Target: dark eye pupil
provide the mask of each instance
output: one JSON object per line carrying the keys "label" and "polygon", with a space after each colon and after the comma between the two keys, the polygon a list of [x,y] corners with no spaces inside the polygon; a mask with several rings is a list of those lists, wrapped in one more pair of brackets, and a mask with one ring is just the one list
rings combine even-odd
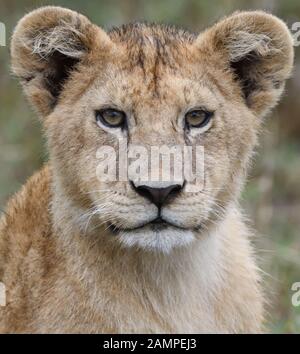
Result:
{"label": "dark eye pupil", "polygon": [[119,112],[113,111],[108,111],[106,114],[107,116],[112,118],[119,117]]}

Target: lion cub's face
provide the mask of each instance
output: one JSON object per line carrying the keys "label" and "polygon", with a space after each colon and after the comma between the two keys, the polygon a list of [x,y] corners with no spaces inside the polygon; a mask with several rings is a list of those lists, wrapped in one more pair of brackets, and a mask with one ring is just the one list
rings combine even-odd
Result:
{"label": "lion cub's face", "polygon": [[[215,220],[217,215],[222,215],[228,201],[234,196],[239,184],[241,170],[249,150],[253,145],[255,133],[255,122],[238,99],[233,102],[221,93],[223,83],[214,84],[209,78],[219,75],[199,58],[194,60],[193,46],[179,43],[174,38],[174,43],[168,46],[164,43],[169,35],[160,28],[157,39],[142,26],[137,31],[136,35],[144,39],[145,43],[141,45],[117,42],[116,51],[104,62],[94,62],[91,83],[80,96],[66,93],[66,101],[60,105],[54,113],[49,127],[51,150],[59,164],[63,177],[67,176],[66,187],[76,178],[72,184],[84,199],[90,198],[88,204],[98,221],[109,227],[120,240],[130,245],[136,244],[151,248],[156,247],[167,249],[175,245],[183,245],[194,239],[195,234],[206,230],[210,220]],[[189,189],[191,183],[182,176],[174,181],[160,176],[160,180],[152,180],[151,175],[155,169],[161,170],[170,168],[161,162],[160,168],[151,162],[151,148],[179,146],[204,147],[204,182],[197,190]],[[117,158],[117,173],[122,168],[118,163],[121,158],[119,148],[122,144],[134,149],[145,148],[149,154],[140,158],[133,153],[128,158],[128,179],[124,181],[117,175],[115,180],[105,180],[100,167],[105,155],[100,153],[103,146],[113,148],[108,166],[112,167]],[[166,188],[179,185],[165,200],[156,203],[150,198],[157,191],[138,189],[142,186],[153,188]],[[77,79],[85,78],[88,68],[82,67]],[[136,175],[129,164],[140,161]],[[92,228],[92,220],[82,218],[83,226],[89,221]],[[66,160],[72,161],[71,165],[66,166]],[[163,222],[156,223],[159,216]],[[73,90],[71,80],[69,90]],[[117,36],[112,32],[112,39]]]}
{"label": "lion cub's face", "polygon": [[[82,212],[79,222],[83,229],[106,227],[111,231],[111,236],[130,246],[136,245],[145,248],[167,251],[176,246],[186,245],[219,221],[238,194],[249,156],[256,141],[256,135],[261,117],[275,102],[281,91],[291,65],[290,55],[282,54],[282,58],[272,56],[279,32],[290,39],[284,25],[272,16],[260,13],[236,15],[222,22],[198,37],[176,29],[161,26],[131,25],[114,30],[107,34],[84,18],[70,11],[56,8],[44,8],[34,18],[34,13],[20,23],[14,37],[13,56],[15,72],[24,79],[28,94],[44,117],[55,177],[60,183],[64,194],[75,202]],[[172,150],[169,163],[163,159],[164,153],[154,162],[153,152],[166,147]],[[18,40],[20,33],[30,36],[26,49]],[[271,39],[267,35],[266,28],[259,28],[262,20],[269,22]],[[189,177],[184,169],[188,162],[195,175],[195,179]],[[257,27],[246,28],[247,19],[257,19]],[[285,62],[285,68],[270,70],[271,64],[278,66],[278,62]],[[240,37],[241,30],[247,31],[248,49],[245,35]],[[42,20],[43,15],[50,22],[47,27]],[[21,69],[19,59],[27,57]],[[181,167],[175,174],[175,160]],[[32,56],[41,58],[35,64],[32,60]],[[32,28],[38,30],[35,37]],[[184,151],[193,151],[185,156]]]}

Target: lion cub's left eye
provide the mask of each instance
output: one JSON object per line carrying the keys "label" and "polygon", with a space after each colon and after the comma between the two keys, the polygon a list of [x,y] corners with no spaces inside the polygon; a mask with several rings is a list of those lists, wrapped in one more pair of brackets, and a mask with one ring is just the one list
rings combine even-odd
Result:
{"label": "lion cub's left eye", "polygon": [[201,109],[197,110],[189,111],[185,116],[185,124],[187,128],[199,128],[203,127],[207,125],[211,119],[212,115],[213,117],[213,112],[206,111]]}
{"label": "lion cub's left eye", "polygon": [[122,111],[117,110],[109,108],[107,109],[100,110],[96,112],[96,120],[98,123],[100,122],[109,127],[115,128],[124,126],[126,121],[126,114]]}

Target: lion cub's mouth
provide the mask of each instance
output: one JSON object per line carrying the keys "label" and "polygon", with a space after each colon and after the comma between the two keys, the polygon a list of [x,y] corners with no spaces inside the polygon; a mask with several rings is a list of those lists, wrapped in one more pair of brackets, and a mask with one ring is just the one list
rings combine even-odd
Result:
{"label": "lion cub's mouth", "polygon": [[150,222],[146,223],[143,224],[137,227],[127,228],[125,228],[119,227],[111,223],[108,224],[109,228],[110,229],[112,233],[117,234],[123,231],[123,232],[127,231],[141,230],[146,227],[150,226],[152,230],[157,232],[166,229],[170,227],[179,229],[184,230],[188,230],[188,228],[180,227],[169,222],[163,219],[160,216]]}

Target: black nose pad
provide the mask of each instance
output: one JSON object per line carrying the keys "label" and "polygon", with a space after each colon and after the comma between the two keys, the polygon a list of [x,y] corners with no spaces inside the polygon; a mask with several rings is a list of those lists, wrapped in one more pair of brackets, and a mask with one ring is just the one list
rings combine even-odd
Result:
{"label": "black nose pad", "polygon": [[176,184],[163,188],[156,188],[145,185],[135,186],[133,182],[132,185],[134,189],[135,189],[138,194],[144,197],[149,200],[159,208],[171,197],[174,197],[181,191],[182,187],[180,184]]}

